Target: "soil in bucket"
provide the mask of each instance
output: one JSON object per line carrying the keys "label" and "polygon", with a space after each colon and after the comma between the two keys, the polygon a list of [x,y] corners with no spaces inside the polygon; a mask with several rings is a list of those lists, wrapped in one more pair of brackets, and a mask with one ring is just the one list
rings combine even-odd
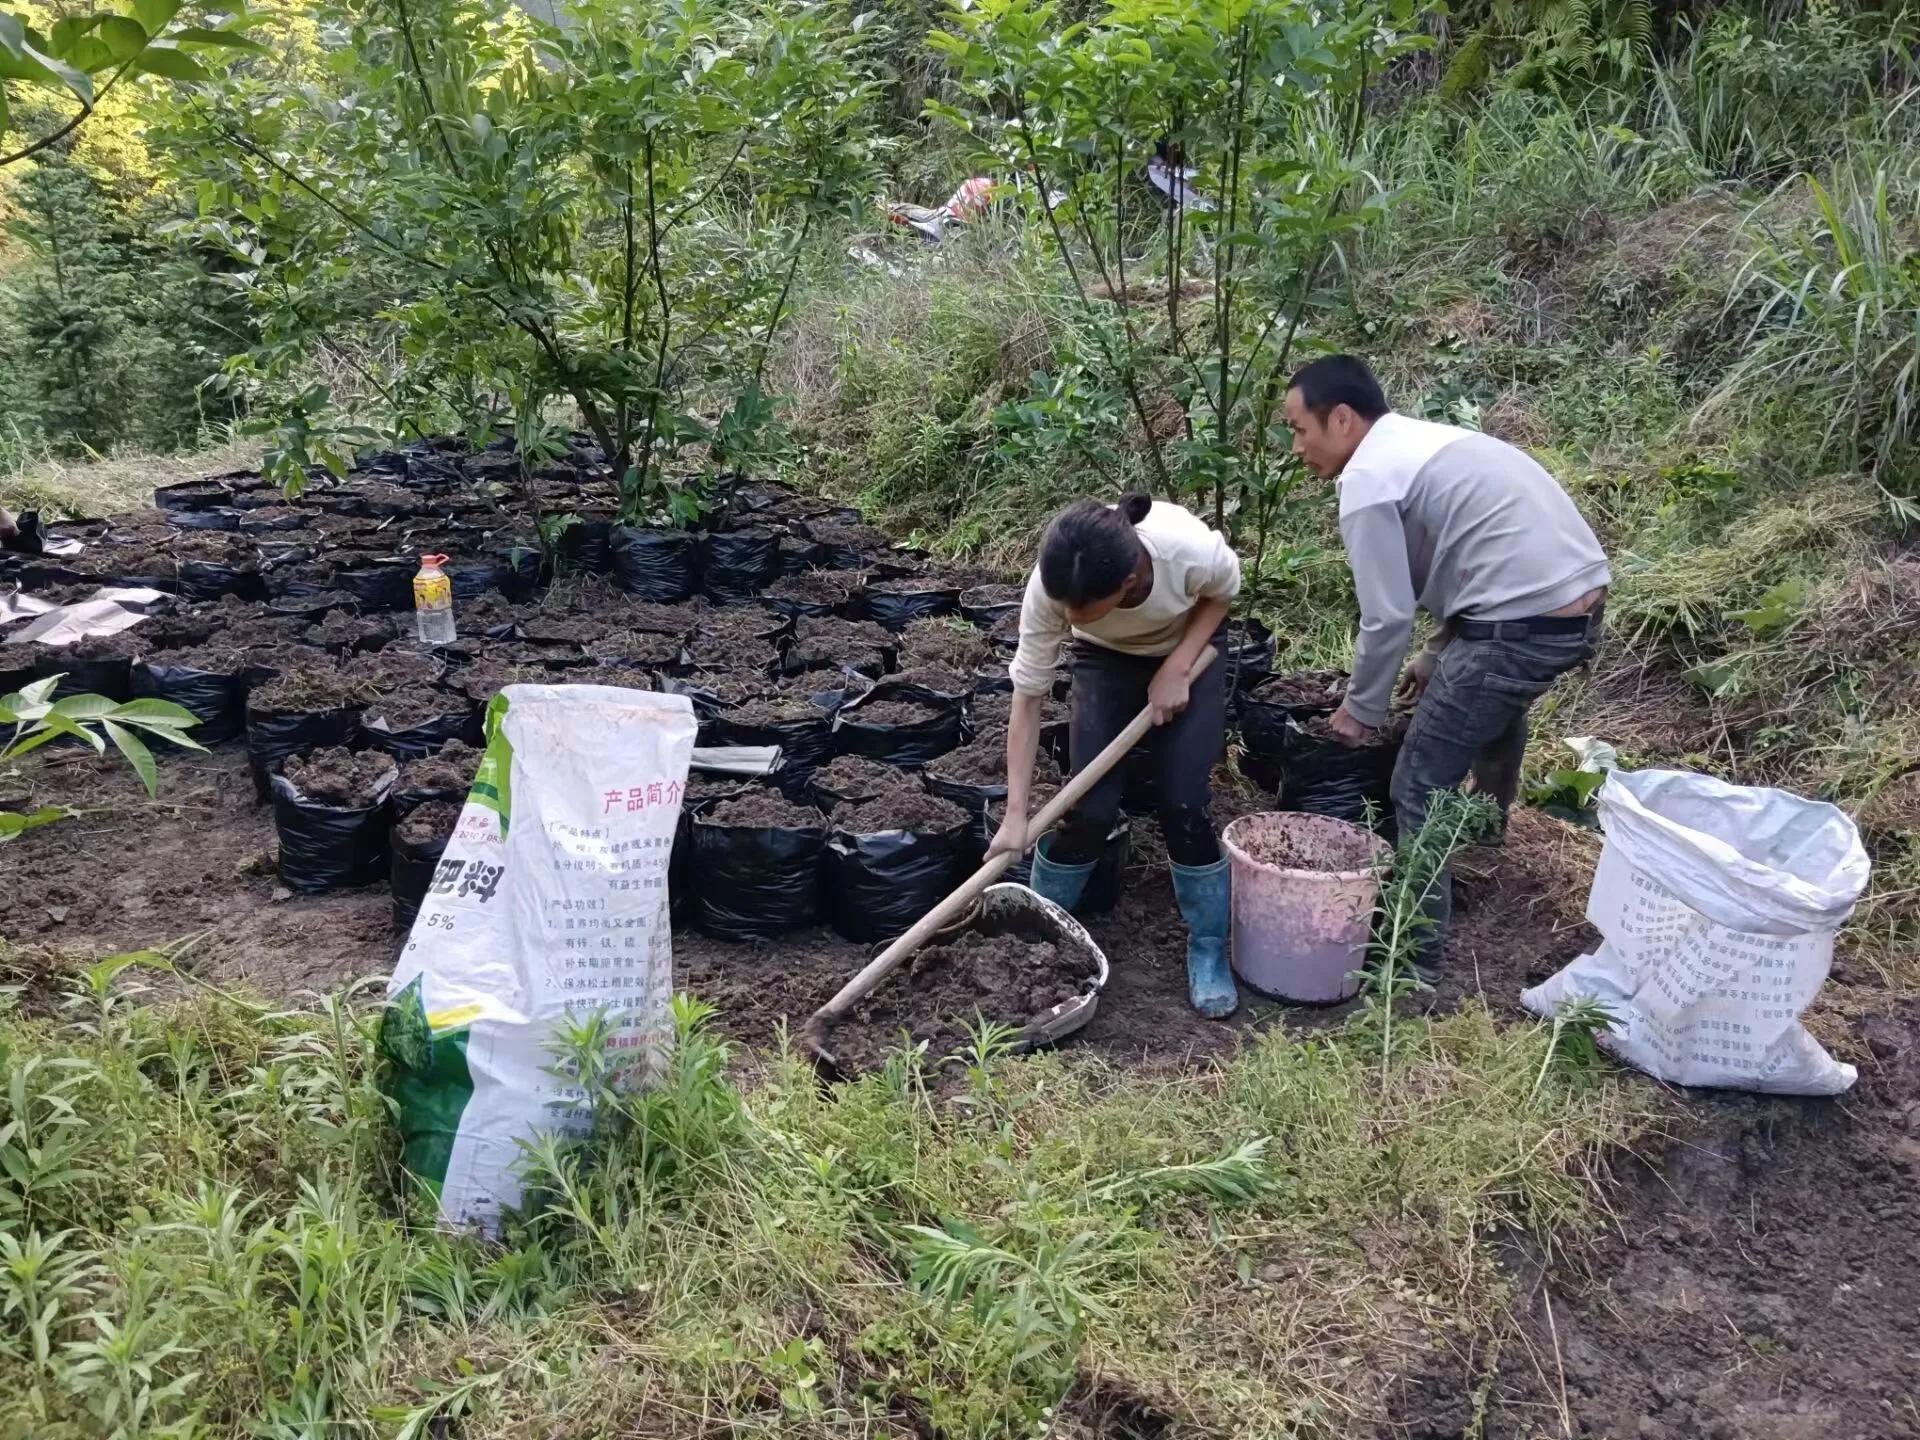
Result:
{"label": "soil in bucket", "polygon": [[1081,992],[1098,969],[1092,956],[1073,944],[1017,931],[991,935],[969,930],[954,939],[925,947],[909,961],[906,973],[879,987],[834,1030],[833,1048],[836,1060],[849,1072],[876,1069],[900,1043],[903,1030],[912,1045],[924,1045],[926,1060],[937,1065],[966,1047],[970,1031],[983,1019],[1020,1027]]}
{"label": "soil in bucket", "polygon": [[1360,987],[1356,972],[1363,960],[1379,883],[1379,869],[1391,852],[1386,843],[1361,826],[1317,814],[1267,812],[1243,816],[1227,826],[1221,838],[1232,869],[1232,964],[1237,975],[1254,989],[1279,999],[1312,1004],[1337,1003],[1351,998]]}

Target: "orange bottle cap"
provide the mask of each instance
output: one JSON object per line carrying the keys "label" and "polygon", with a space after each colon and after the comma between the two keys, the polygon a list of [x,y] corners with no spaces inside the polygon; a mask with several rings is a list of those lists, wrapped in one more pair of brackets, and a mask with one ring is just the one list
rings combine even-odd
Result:
{"label": "orange bottle cap", "polygon": [[431,554],[423,554],[420,558],[422,568],[437,567],[445,564],[449,557],[445,555]]}

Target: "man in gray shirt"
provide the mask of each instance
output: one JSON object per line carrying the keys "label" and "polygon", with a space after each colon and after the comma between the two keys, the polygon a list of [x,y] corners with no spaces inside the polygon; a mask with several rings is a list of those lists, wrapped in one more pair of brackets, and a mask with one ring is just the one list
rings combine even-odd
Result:
{"label": "man in gray shirt", "polygon": [[[1294,376],[1284,404],[1295,452],[1314,473],[1338,480],[1341,528],[1362,614],[1347,697],[1330,724],[1347,744],[1364,744],[1387,719],[1392,692],[1410,641],[1416,607],[1439,621],[1434,638],[1408,668],[1400,689],[1419,699],[1393,774],[1393,803],[1401,834],[1411,834],[1423,823],[1432,791],[1456,787],[1469,775],[1506,810],[1518,791],[1530,704],[1562,674],[1591,658],[1610,575],[1604,551],[1567,494],[1543,467],[1519,450],[1484,434],[1394,414],[1365,363],[1348,355],[1313,361]],[[1437,878],[1418,958],[1423,977],[1435,978],[1450,907],[1448,878]]]}

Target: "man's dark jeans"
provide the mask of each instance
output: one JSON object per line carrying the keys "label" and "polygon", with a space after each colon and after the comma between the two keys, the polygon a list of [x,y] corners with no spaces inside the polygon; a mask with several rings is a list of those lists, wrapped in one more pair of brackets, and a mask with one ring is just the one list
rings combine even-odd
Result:
{"label": "man's dark jeans", "polygon": [[[1393,776],[1392,795],[1399,834],[1404,838],[1415,834],[1427,817],[1432,792],[1457,788],[1471,772],[1478,792],[1494,797],[1504,816],[1516,797],[1527,745],[1529,708],[1561,675],[1586,663],[1594,654],[1601,619],[1596,611],[1584,630],[1522,634],[1516,626],[1502,626],[1498,638],[1456,638],[1443,650],[1435,672],[1413,715]],[[1424,910],[1432,925],[1422,936],[1416,960],[1425,970],[1438,967],[1451,912],[1450,873],[1443,872],[1437,879]]]}

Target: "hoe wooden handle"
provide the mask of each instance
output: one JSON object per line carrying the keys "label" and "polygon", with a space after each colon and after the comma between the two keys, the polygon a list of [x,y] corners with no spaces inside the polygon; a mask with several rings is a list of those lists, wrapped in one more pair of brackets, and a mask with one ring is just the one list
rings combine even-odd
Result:
{"label": "hoe wooden handle", "polygon": [[[825,1033],[920,946],[959,915],[1012,865],[1016,856],[1004,852],[993,857],[854,976],[832,999],[813,1013],[800,1033],[803,1045],[817,1055],[824,1055]],[[1070,779],[1030,822],[1029,839],[1034,844],[1139,743],[1152,727],[1151,709],[1144,709],[1084,769]],[[1217,650],[1209,644],[1189,671],[1189,683],[1198,679],[1217,658]]]}

